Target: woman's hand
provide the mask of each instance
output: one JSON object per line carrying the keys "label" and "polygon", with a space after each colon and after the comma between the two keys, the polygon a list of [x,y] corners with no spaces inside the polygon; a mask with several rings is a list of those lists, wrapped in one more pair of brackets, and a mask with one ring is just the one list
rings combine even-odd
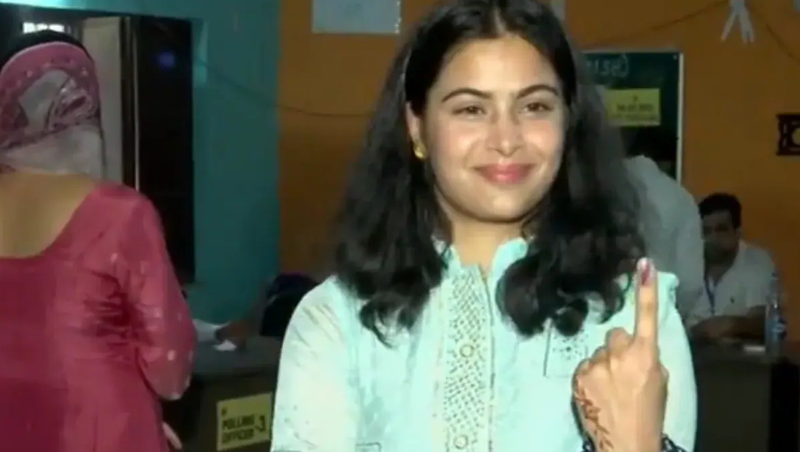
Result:
{"label": "woman's hand", "polygon": [[597,452],[660,452],[666,397],[667,374],[659,360],[658,337],[658,300],[657,273],[651,260],[642,258],[637,265],[637,277],[638,283],[635,328],[634,334],[630,335],[621,329],[614,329],[608,332],[605,346],[598,349],[590,359],[581,363],[575,375],[573,395],[584,429],[590,436]]}
{"label": "woman's hand", "polygon": [[182,449],[182,443],[177,435],[168,424],[162,422],[162,428],[165,435],[169,443],[173,449],[180,450]]}

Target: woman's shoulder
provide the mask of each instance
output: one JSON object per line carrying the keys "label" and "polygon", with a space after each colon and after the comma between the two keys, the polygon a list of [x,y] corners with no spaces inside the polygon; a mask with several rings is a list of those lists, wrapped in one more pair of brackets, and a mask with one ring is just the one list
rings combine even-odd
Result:
{"label": "woman's shoulder", "polygon": [[330,324],[338,329],[350,329],[357,321],[359,302],[336,277],[331,276],[315,287],[303,297],[294,312],[290,325],[303,325],[308,322],[319,325],[321,323]]}
{"label": "woman's shoulder", "polygon": [[132,211],[139,207],[151,208],[153,203],[143,194],[137,190],[126,185],[105,181],[103,182],[98,182],[94,190],[94,198],[100,202],[106,203],[110,206],[114,206],[116,211],[123,209]]}
{"label": "woman's shoulder", "polygon": [[355,298],[347,289],[336,276],[329,276],[307,293],[300,302],[300,306],[312,307],[319,306],[332,306],[330,307],[355,303]]}

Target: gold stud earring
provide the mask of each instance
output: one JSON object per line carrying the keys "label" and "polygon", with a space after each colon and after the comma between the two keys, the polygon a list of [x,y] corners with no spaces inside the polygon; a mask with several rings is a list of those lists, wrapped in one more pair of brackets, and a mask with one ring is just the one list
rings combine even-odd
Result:
{"label": "gold stud earring", "polygon": [[426,157],[426,151],[424,145],[420,144],[415,144],[413,150],[413,154],[420,160],[424,160]]}

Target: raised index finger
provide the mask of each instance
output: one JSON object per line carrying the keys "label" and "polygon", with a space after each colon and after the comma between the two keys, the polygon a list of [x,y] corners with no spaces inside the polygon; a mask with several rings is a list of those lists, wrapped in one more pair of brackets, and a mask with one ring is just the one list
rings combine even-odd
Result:
{"label": "raised index finger", "polygon": [[658,328],[658,291],[657,272],[651,259],[642,258],[637,264],[637,278],[638,282],[636,298],[634,339],[638,342],[652,346],[657,348]]}

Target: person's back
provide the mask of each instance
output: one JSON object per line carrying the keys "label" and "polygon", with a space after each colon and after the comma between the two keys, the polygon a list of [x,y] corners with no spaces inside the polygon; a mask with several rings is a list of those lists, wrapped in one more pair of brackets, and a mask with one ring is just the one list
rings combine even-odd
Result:
{"label": "person's back", "polygon": [[95,188],[96,182],[89,177],[82,175],[55,175],[43,173],[11,173],[0,176],[0,258],[28,258],[42,253],[56,238],[67,224],[80,204]]}
{"label": "person's back", "polygon": [[636,182],[640,191],[642,222],[642,229],[649,255],[655,260],[658,268],[676,274],[680,280],[676,295],[678,308],[685,315],[688,308],[701,296],[703,288],[703,242],[700,215],[693,198],[689,192],[676,181],[659,169],[655,162],[644,156],[636,156],[626,160],[626,167]]}
{"label": "person's back", "polygon": [[25,38],[31,40],[4,60],[0,72],[0,89],[7,96],[0,101],[0,118],[17,117],[16,121],[0,121],[0,285],[3,295],[0,305],[0,361],[0,433],[7,437],[4,448],[29,452],[164,452],[168,449],[162,432],[158,397],[177,398],[188,385],[194,339],[191,318],[167,254],[155,208],[147,199],[131,188],[96,181],[86,169],[103,167],[86,156],[102,156],[96,81],[75,82],[75,73],[85,69],[87,79],[94,76],[87,53],[69,39],[45,34]]}

